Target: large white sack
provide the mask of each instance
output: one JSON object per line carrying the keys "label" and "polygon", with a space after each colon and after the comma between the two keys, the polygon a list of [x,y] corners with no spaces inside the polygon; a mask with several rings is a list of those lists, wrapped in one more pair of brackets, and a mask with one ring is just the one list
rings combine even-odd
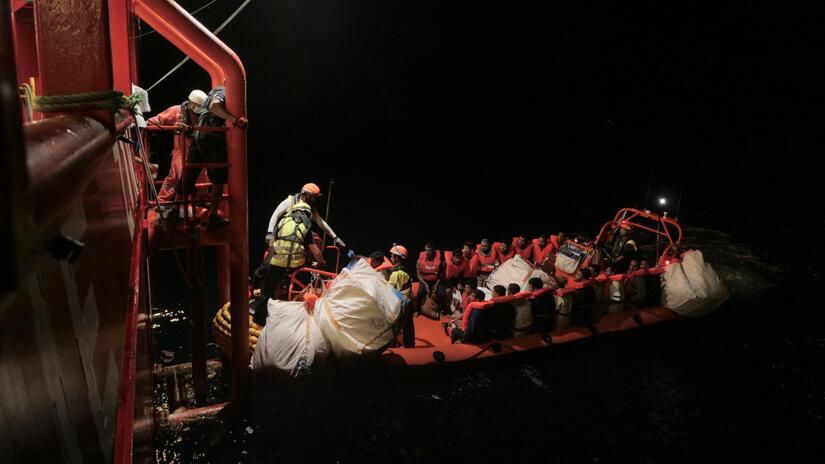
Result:
{"label": "large white sack", "polygon": [[557,254],[555,262],[555,267],[568,274],[574,274],[578,269],[580,265],[587,256],[587,252],[573,245],[565,245],[562,246]]}
{"label": "large white sack", "polygon": [[516,254],[514,257],[508,260],[491,273],[487,281],[486,285],[490,290],[496,285],[501,285],[507,288],[510,283],[516,283],[523,289],[531,277],[539,277],[546,285],[550,280],[548,274],[523,259],[520,255]]}
{"label": "large white sack", "polygon": [[705,263],[701,251],[691,250],[683,254],[681,262],[672,264],[666,267],[662,276],[662,302],[664,306],[683,316],[692,317],[698,317],[709,313],[714,310],[728,299],[729,291],[727,286],[709,264]]}
{"label": "large white sack", "polygon": [[314,316],[336,356],[341,357],[366,355],[382,351],[395,337],[395,326],[401,313],[402,303],[407,300],[362,258],[343,270],[332,282],[316,303]]}
{"label": "large white sack", "polygon": [[252,357],[252,366],[253,370],[274,371],[296,377],[301,377],[309,373],[309,368],[318,366],[328,354],[328,347],[320,328],[314,318],[306,312],[304,303],[300,301],[284,301],[269,299],[268,304],[268,316]]}

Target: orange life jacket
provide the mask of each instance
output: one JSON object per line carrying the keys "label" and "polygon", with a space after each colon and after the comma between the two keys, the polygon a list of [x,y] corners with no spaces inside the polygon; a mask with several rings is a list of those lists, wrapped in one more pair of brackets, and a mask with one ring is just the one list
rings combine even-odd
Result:
{"label": "orange life jacket", "polygon": [[515,251],[511,246],[506,254],[502,253],[500,249],[496,249],[497,257],[498,255],[499,264],[503,264],[510,259],[514,257],[516,252]]}
{"label": "orange life jacket", "polygon": [[485,273],[489,273],[496,269],[497,253],[491,248],[489,255],[485,255],[479,250],[474,258],[476,262],[474,269],[478,272]]}
{"label": "orange life jacket", "polygon": [[543,262],[545,258],[555,253],[556,249],[552,243],[549,239],[543,248],[539,248],[538,240],[534,240],[533,244],[533,248],[534,264],[539,265]]}
{"label": "orange life jacket", "polygon": [[463,277],[463,275],[466,270],[468,266],[468,262],[464,259],[458,264],[453,264],[452,260],[447,261],[445,272],[445,277],[447,280],[451,280],[459,276]]}
{"label": "orange life jacket", "polygon": [[518,254],[525,260],[529,262],[531,261],[533,246],[530,242],[526,243],[523,248],[519,246],[518,242],[518,238],[514,238],[512,242],[512,246],[511,248],[514,252]]}
{"label": "orange life jacket", "polygon": [[438,281],[441,262],[441,258],[440,253],[436,252],[434,259],[431,261],[427,261],[425,252],[423,252],[417,262],[417,268],[426,282],[433,282]]}

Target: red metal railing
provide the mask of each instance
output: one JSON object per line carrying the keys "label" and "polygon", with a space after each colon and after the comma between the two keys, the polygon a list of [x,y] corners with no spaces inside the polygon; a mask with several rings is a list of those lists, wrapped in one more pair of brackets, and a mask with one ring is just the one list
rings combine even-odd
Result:
{"label": "red metal railing", "polygon": [[[655,234],[657,239],[662,238],[666,239],[668,244],[658,258],[659,262],[669,258],[677,252],[681,245],[682,235],[682,228],[675,219],[649,211],[644,211],[632,208],[623,208],[617,212],[613,220],[608,222],[603,225],[594,243],[596,245],[603,243],[611,237],[615,231],[623,225]],[[642,219],[655,227],[640,222]]]}
{"label": "red metal railing", "polygon": [[[143,145],[146,153],[150,153],[148,132],[174,132],[173,137],[178,138],[176,142],[182,149],[181,171],[180,176],[188,169],[230,168],[232,163],[188,163],[188,150],[184,149],[187,145],[184,141],[187,136],[186,131],[214,132],[227,132],[229,127],[189,127],[182,129],[176,126],[164,125],[149,125],[144,129],[142,136]],[[160,206],[183,206],[184,212],[192,211],[194,216],[197,217],[196,208],[205,204],[205,200],[200,201],[195,199],[193,195],[185,195],[192,192],[181,192],[181,200],[162,201],[158,199],[150,199],[144,195],[145,206],[149,207]],[[195,192],[212,187],[212,182],[195,183]],[[224,204],[229,198],[229,193],[223,193],[219,201]],[[163,180],[154,180],[155,185],[162,185]]]}
{"label": "red metal railing", "polygon": [[[297,270],[290,275],[290,281],[288,293],[288,300],[294,300],[299,295],[305,292],[308,286],[311,286],[320,281],[325,285],[328,285],[328,281],[325,283],[321,277],[328,277],[329,279],[333,279],[337,277],[337,273],[330,272],[308,267],[304,267]],[[310,274],[310,284],[305,284],[298,278],[303,274]]]}
{"label": "red metal railing", "polygon": [[[244,130],[233,128],[227,132],[227,156],[230,166],[228,188],[229,237],[233,237],[226,246],[218,246],[218,260],[219,298],[228,292],[231,305],[232,329],[232,366],[233,398],[238,399],[245,397],[248,383],[247,361],[249,357],[248,330],[247,318],[248,310],[247,290],[248,280],[248,242],[246,134]],[[224,85],[226,89],[226,106],[229,113],[240,116],[246,116],[246,77],[244,68],[237,55],[188,13],[171,0],[135,0],[135,13],[165,38],[201,66],[209,73],[213,86]],[[224,287],[220,279],[229,277],[229,288]]]}

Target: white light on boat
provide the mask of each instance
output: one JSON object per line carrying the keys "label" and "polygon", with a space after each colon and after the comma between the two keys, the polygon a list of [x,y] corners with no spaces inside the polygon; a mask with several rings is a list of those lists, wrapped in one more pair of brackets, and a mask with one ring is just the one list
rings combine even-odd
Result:
{"label": "white light on boat", "polygon": [[667,204],[667,199],[664,197],[660,197],[658,200],[659,204],[663,206]]}

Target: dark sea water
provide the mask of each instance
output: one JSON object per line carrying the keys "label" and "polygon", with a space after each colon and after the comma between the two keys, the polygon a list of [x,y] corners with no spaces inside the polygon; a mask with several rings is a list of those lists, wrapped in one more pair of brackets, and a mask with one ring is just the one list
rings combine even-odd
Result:
{"label": "dark sea water", "polygon": [[[821,298],[815,297],[821,279],[815,257],[804,254],[781,254],[784,246],[761,232],[740,241],[715,230],[686,228],[686,245],[699,248],[732,289],[731,300],[714,313],[699,320],[684,319],[616,336],[604,337],[505,363],[481,364],[456,372],[372,378],[359,383],[341,377],[330,381],[326,388],[294,392],[271,389],[269,404],[255,404],[253,414],[231,418],[229,414],[181,426],[164,427],[157,436],[157,462],[517,462],[715,462],[774,459],[784,462],[821,450],[825,408],[825,345]],[[158,317],[158,330],[167,335],[156,348],[176,351],[174,363],[186,360],[186,330],[177,330],[168,318]],[[800,233],[822,233],[822,225],[805,227]],[[163,292],[155,286],[156,301],[165,302]]]}

